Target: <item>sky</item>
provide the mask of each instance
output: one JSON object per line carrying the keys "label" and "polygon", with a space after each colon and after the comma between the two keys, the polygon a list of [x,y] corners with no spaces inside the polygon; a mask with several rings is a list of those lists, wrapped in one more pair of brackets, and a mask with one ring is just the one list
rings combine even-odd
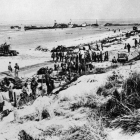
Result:
{"label": "sky", "polygon": [[19,22],[21,23],[27,21],[43,22],[50,23],[55,21],[53,20],[57,20],[57,22],[68,22],[71,18],[72,20],[81,19],[129,19],[134,18],[132,19],[139,18],[140,20],[140,0],[0,0],[0,23],[4,22],[13,23]]}

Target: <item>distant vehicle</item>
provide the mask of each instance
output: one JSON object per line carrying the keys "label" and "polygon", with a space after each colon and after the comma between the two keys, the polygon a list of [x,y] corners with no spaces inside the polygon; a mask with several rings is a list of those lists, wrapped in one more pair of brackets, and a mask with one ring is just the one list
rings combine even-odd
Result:
{"label": "distant vehicle", "polygon": [[80,26],[85,27],[87,26],[87,23],[84,23]]}
{"label": "distant vehicle", "polygon": [[137,31],[138,29],[137,25],[136,27],[135,25],[133,28],[134,31]]}
{"label": "distant vehicle", "polygon": [[1,45],[0,48],[0,56],[17,56],[19,53],[15,50],[11,50],[10,48],[10,44],[7,44],[5,43]]}
{"label": "distant vehicle", "polygon": [[22,28],[19,26],[12,26],[9,28],[14,29],[20,30]]}
{"label": "distant vehicle", "polygon": [[117,61],[121,63],[124,63],[128,61],[128,55],[125,53],[120,53],[119,52]]}

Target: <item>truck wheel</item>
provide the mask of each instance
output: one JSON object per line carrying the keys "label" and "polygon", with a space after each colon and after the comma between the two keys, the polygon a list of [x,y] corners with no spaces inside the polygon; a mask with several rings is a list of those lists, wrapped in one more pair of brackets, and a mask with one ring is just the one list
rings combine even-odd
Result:
{"label": "truck wheel", "polygon": [[13,56],[12,52],[11,54],[10,52],[10,56]]}

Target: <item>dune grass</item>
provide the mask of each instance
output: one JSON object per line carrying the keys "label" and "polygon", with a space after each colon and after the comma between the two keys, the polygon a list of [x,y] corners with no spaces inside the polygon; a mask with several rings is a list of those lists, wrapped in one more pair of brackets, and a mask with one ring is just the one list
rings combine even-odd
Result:
{"label": "dune grass", "polygon": [[122,128],[124,132],[132,134],[140,132],[140,112],[138,111],[140,108],[140,74],[136,73],[132,73],[126,80],[122,80],[121,85],[121,90],[119,92],[117,84],[120,84],[119,75],[115,78],[111,77],[111,80],[108,81],[105,85],[105,86],[99,88],[97,92],[98,95],[102,95],[105,97],[110,97],[105,104],[103,104],[100,108],[100,112],[102,115],[102,117],[105,117],[105,123],[109,125],[106,126],[117,128],[117,127],[121,127]]}
{"label": "dune grass", "polygon": [[[97,92],[97,94],[92,92],[83,94],[72,100],[70,100],[66,97],[62,99],[58,97],[54,101],[58,101],[54,108],[54,117],[59,117],[63,118],[68,121],[70,118],[72,122],[77,121],[77,124],[84,119],[86,120],[86,123],[81,126],[77,125],[73,125],[68,127],[68,129],[64,128],[64,126],[54,125],[47,126],[45,130],[42,130],[40,135],[46,138],[54,138],[62,140],[107,140],[107,136],[105,130],[106,126],[107,127],[115,128],[120,127],[127,133],[133,134],[139,132],[140,132],[140,113],[137,111],[140,107],[140,74],[135,73],[131,74],[129,78],[125,80],[123,78],[119,73],[113,73],[108,79],[105,85],[100,87]],[[45,113],[42,119],[49,117],[48,110],[46,113],[45,107],[41,113]],[[84,116],[83,118],[75,119],[78,115],[80,116]],[[81,109],[85,109],[82,113],[79,111],[77,111]],[[28,132],[26,132],[25,135],[28,135]],[[84,118],[86,113],[86,119]]]}
{"label": "dune grass", "polygon": [[136,133],[140,133],[140,113],[138,112],[136,112],[131,115],[125,115],[121,117],[116,118],[116,119],[111,122],[111,127],[116,128],[122,127],[120,128],[122,128],[124,133],[131,134],[131,135]]}
{"label": "dune grass", "polygon": [[[102,100],[97,94],[97,96],[89,94],[87,94],[83,97],[81,97],[74,103],[70,101],[66,100],[60,100],[57,105],[61,106],[63,114],[61,112],[59,115],[55,113],[55,117],[62,117],[69,122],[70,119],[72,123],[73,122],[76,122],[76,124],[74,125],[69,126],[68,128],[64,128],[63,123],[60,127],[60,125],[51,125],[46,127],[45,130],[41,129],[38,129],[41,131],[40,136],[41,137],[45,138],[43,139],[48,139],[53,140],[54,138],[54,137],[59,139],[60,140],[107,140],[107,136],[104,130],[104,126],[101,118],[98,114],[94,113],[101,105],[103,101]],[[23,130],[18,133],[20,134],[21,136],[20,140],[36,140],[33,136],[29,135],[29,134],[27,131]],[[77,119],[75,119],[74,115],[79,115],[79,116],[83,115],[84,114],[86,122],[86,123],[80,126],[77,124],[81,123],[83,118]],[[69,102],[70,106],[68,113],[64,113],[65,109],[65,106],[62,106],[63,102]],[[70,118],[68,117],[66,117],[66,115],[70,116]],[[59,109],[58,111],[56,107],[57,112],[59,112]],[[42,111],[45,111],[45,107],[44,110]],[[79,112],[78,110],[79,108]]]}

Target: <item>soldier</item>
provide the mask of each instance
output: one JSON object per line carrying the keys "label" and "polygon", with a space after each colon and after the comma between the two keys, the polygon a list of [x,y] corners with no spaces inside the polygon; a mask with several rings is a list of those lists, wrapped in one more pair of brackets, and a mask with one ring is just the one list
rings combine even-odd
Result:
{"label": "soldier", "polygon": [[51,58],[52,56],[53,60],[54,61],[56,56],[55,53],[56,52],[52,52]]}
{"label": "soldier", "polygon": [[10,102],[14,101],[13,100],[13,89],[14,85],[10,80],[9,83],[9,87],[8,85],[9,92],[9,94]]}
{"label": "soldier", "polygon": [[99,51],[99,45],[97,44],[96,43],[97,51]]}
{"label": "soldier", "polygon": [[91,49],[89,51],[90,61],[92,61],[92,55],[93,53]]}
{"label": "soldier", "polygon": [[64,52],[60,52],[62,53],[62,63],[64,60]]}
{"label": "soldier", "polygon": [[97,62],[100,62],[100,54],[101,53],[97,52]]}
{"label": "soldier", "polygon": [[128,51],[128,53],[130,53],[130,49],[131,47],[129,43],[128,43],[127,47]]}
{"label": "soldier", "polygon": [[53,79],[55,79],[53,74],[53,70],[51,69],[49,69],[47,73],[45,75],[46,84],[47,88],[47,94],[49,94],[53,91],[54,87],[54,83]]}
{"label": "soldier", "polygon": [[103,44],[101,42],[101,48],[103,52]]}
{"label": "soldier", "polygon": [[0,93],[0,113],[3,111],[4,101],[3,95]]}
{"label": "soldier", "polygon": [[16,62],[14,69],[15,67],[15,77],[18,77],[19,67],[17,63]]}
{"label": "soldier", "polygon": [[34,100],[36,97],[36,91],[38,84],[34,77],[33,78],[31,82],[31,87],[33,98]]}
{"label": "soldier", "polygon": [[62,54],[61,50],[59,54],[60,62],[62,61]]}
{"label": "soldier", "polygon": [[11,62],[9,62],[8,69],[10,75],[12,73],[12,69]]}
{"label": "soldier", "polygon": [[138,42],[135,38],[135,43],[134,41],[135,45],[135,49],[137,46]]}
{"label": "soldier", "polygon": [[56,61],[60,60],[59,59],[59,54],[60,53],[56,52]]}
{"label": "soldier", "polygon": [[59,67],[59,63],[58,65],[57,60],[54,65],[54,70],[57,71],[58,71]]}
{"label": "soldier", "polygon": [[103,61],[102,58],[102,51],[100,51],[100,61],[102,62]]}
{"label": "soldier", "polygon": [[115,55],[112,60],[112,63],[117,63],[117,61],[115,57]]}
{"label": "soldier", "polygon": [[127,44],[125,43],[124,49],[127,49]]}
{"label": "soldier", "polygon": [[93,52],[93,57],[95,63],[96,61],[96,52]]}

